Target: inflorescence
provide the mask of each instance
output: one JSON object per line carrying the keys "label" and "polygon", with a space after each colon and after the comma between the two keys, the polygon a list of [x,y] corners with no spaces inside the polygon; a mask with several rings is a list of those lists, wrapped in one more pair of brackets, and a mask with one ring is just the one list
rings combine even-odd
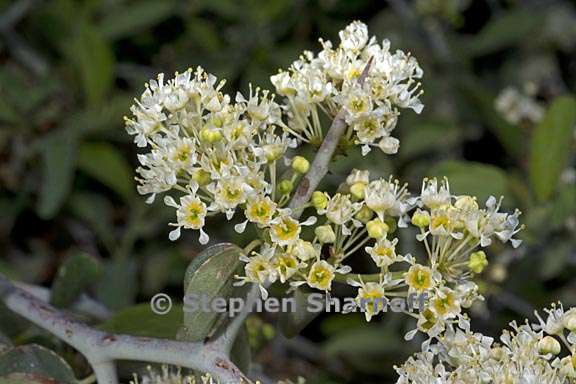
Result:
{"label": "inflorescence", "polygon": [[[304,286],[329,293],[335,281],[358,287],[358,300],[387,298],[427,292],[430,304],[417,314],[407,313],[417,318],[417,329],[434,337],[461,319],[461,310],[481,298],[471,276],[482,272],[488,262],[484,249],[495,239],[518,246],[521,242],[513,237],[520,229],[517,210],[511,214],[500,212],[500,201],[491,196],[482,208],[474,196],[452,194],[447,180],[425,179],[420,194],[412,195],[407,186],[392,178],[371,178],[369,171],[353,170],[335,193],[316,191],[305,205],[307,218],[296,218],[288,207],[298,182],[311,168],[308,159],[291,153],[300,145],[320,143],[325,134],[319,112],[332,119],[341,112],[348,127],[343,138],[360,147],[365,155],[374,145],[390,155],[398,150],[398,140],[390,136],[401,108],[422,109],[418,80],[423,74],[415,58],[400,51],[390,53],[388,40],[379,45],[361,22],[354,22],[340,32],[340,45],[336,48],[328,41],[321,41],[323,50],[316,55],[306,51],[290,68],[271,77],[277,92],[284,97],[281,105],[269,91],[251,90],[247,98],[239,93],[233,100],[221,91],[224,84],[200,68],[187,71],[166,82],[162,75],[148,84],[142,96],[131,109],[133,116],[126,119],[127,130],[144,152],[138,156],[141,165],[137,170],[138,191],[152,202],[157,194],[165,194],[163,202],[177,211],[170,240],[179,239],[183,228],[198,231],[201,244],[210,241],[205,226],[211,216],[222,214],[235,223],[234,228],[241,234],[249,224],[257,230],[262,246],[243,256],[246,272],[237,278],[238,284],[256,283],[265,297],[268,284],[279,282],[291,290]],[[399,254],[397,232],[409,226],[416,228],[416,240],[422,244],[419,254]],[[373,262],[377,274],[363,275],[352,273],[347,258],[364,252]],[[378,312],[378,306],[365,312],[368,321]],[[364,71],[364,82],[357,81]]]}

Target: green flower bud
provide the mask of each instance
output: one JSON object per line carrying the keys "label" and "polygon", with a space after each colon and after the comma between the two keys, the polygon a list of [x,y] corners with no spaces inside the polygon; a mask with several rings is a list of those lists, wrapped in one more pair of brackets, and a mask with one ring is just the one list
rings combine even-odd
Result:
{"label": "green flower bud", "polygon": [[420,228],[424,228],[428,226],[430,223],[430,215],[425,211],[418,209],[413,215],[411,220],[412,224]]}
{"label": "green flower bud", "polygon": [[335,239],[336,241],[336,236],[331,226],[329,225],[322,225],[324,226],[319,226],[315,228],[315,234],[318,238],[321,243],[326,244],[334,243]]}
{"label": "green flower bud", "polygon": [[488,264],[488,262],[486,258],[486,255],[484,251],[479,251],[472,253],[468,262],[468,266],[471,271],[478,274],[481,273]]}
{"label": "green flower bud", "polygon": [[350,188],[350,192],[355,198],[359,199],[363,199],[366,186],[366,184],[358,182],[358,183],[353,184]]}
{"label": "green flower bud", "polygon": [[316,210],[322,210],[326,208],[328,201],[328,197],[326,193],[319,191],[315,191],[312,195],[311,201]]}
{"label": "green flower bud", "polygon": [[295,156],[292,161],[292,169],[296,172],[303,174],[305,174],[309,171],[310,165],[309,161],[305,158],[301,156]]}
{"label": "green flower bud", "polygon": [[369,237],[376,239],[381,239],[385,237],[389,230],[389,229],[388,225],[377,218],[366,223],[366,228],[368,232]]}
{"label": "green flower bud", "polygon": [[281,194],[288,194],[292,191],[294,187],[292,182],[289,180],[284,180],[280,182],[278,186],[278,189]]}
{"label": "green flower bud", "polygon": [[365,224],[372,219],[373,215],[373,211],[369,208],[367,206],[363,206],[357,214],[356,212],[355,218],[361,222]]}
{"label": "green flower bud", "polygon": [[211,181],[211,177],[210,173],[202,169],[197,169],[192,172],[192,180],[196,181],[200,186],[208,185]]}
{"label": "green flower bud", "polygon": [[211,144],[219,141],[222,139],[222,135],[220,131],[215,129],[205,128],[203,128],[200,132],[200,139],[205,142],[211,143]]}

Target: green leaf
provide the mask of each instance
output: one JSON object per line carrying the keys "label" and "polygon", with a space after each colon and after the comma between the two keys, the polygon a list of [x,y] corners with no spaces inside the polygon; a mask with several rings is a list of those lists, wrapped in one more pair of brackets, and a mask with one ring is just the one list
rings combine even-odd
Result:
{"label": "green leaf", "polygon": [[104,101],[109,92],[112,87],[114,79],[114,57],[110,45],[98,30],[92,25],[84,20],[80,20],[71,39],[70,43],[66,45],[70,62],[73,63],[81,81],[85,97],[89,104],[99,104]]}
{"label": "green leaf", "polygon": [[136,336],[175,339],[178,330],[182,322],[182,314],[183,310],[181,305],[174,305],[168,313],[161,315],[154,313],[151,309],[150,304],[146,303],[129,307],[117,313],[109,320],[99,326],[100,330],[120,334],[126,334]]}
{"label": "green leaf", "polygon": [[86,143],[80,147],[78,155],[78,168],[82,171],[118,193],[126,202],[130,202],[134,194],[133,175],[130,167],[124,158],[114,146],[106,143]]}
{"label": "green leaf", "polygon": [[468,194],[477,197],[480,202],[486,201],[490,196],[509,196],[509,193],[506,173],[500,168],[490,165],[480,163],[472,162],[450,160],[441,163],[431,169],[428,176],[438,177],[440,178],[446,176],[449,180],[451,192],[457,195]]}
{"label": "green leaf", "polygon": [[96,289],[96,297],[111,310],[119,310],[127,307],[133,304],[138,291],[137,270],[136,263],[132,260],[117,260],[105,264]]}
{"label": "green leaf", "polygon": [[401,149],[398,154],[404,159],[408,159],[428,152],[434,152],[441,146],[446,149],[458,143],[461,138],[461,133],[457,126],[452,122],[446,121],[447,122],[438,121],[436,122],[426,122],[414,125],[408,130],[404,130],[401,141]]}
{"label": "green leaf", "polygon": [[573,131],[576,124],[576,100],[572,97],[564,96],[556,99],[549,108],[540,124],[536,127],[532,135],[531,149],[529,163],[529,171],[530,181],[537,198],[541,201],[549,199],[557,188],[559,176],[566,165],[571,148]]}
{"label": "green leaf", "polygon": [[296,303],[295,311],[283,312],[279,314],[279,326],[281,331],[285,336],[290,338],[297,335],[313,320],[320,314],[317,312],[308,311],[308,297],[310,293],[305,292],[301,289],[297,288],[292,295]]}
{"label": "green leaf", "polygon": [[237,293],[246,291],[233,286],[234,276],[240,273],[243,263],[239,260],[243,250],[235,245],[227,243],[212,246],[196,256],[187,269],[184,281],[185,302],[184,311],[184,323],[177,337],[182,340],[195,342],[204,340],[216,326],[219,320],[222,320],[228,313],[222,313],[212,310],[192,309],[189,299],[194,299],[198,305],[201,299],[211,301],[216,298],[222,298],[227,301]]}
{"label": "green leaf", "polygon": [[565,223],[568,218],[576,212],[576,185],[572,184],[568,184],[562,186],[559,191],[556,199],[554,199],[551,212],[551,222],[553,226],[557,228],[561,226]]}
{"label": "green leaf", "polygon": [[47,377],[59,383],[65,384],[77,382],[72,370],[64,360],[54,352],[39,345],[27,345],[14,348],[0,356],[0,377],[15,374],[29,374]]}
{"label": "green leaf", "polygon": [[59,308],[68,308],[77,300],[79,296],[97,280],[100,270],[100,265],[98,261],[90,255],[80,252],[69,256],[59,268],[55,279],[52,286],[51,296],[50,300],[53,305]]}
{"label": "green leaf", "polygon": [[99,26],[99,30],[103,36],[112,40],[116,40],[143,31],[148,30],[155,25],[163,21],[175,13],[177,9],[177,2],[166,0],[161,1],[153,0],[143,0],[145,1],[133,2],[128,4],[121,9],[110,12],[102,19]]}
{"label": "green leaf", "polygon": [[25,319],[16,314],[12,311],[0,300],[0,332],[6,336],[13,338],[17,336],[26,330],[29,324]]}
{"label": "green leaf", "polygon": [[544,279],[550,279],[556,277],[566,270],[566,266],[569,261],[570,256],[574,249],[574,245],[565,239],[564,242],[556,242],[547,247],[541,256],[542,260],[539,272],[541,277]]}
{"label": "green leaf", "polygon": [[540,12],[536,12],[532,9],[524,8],[518,8],[504,13],[500,16],[491,21],[476,35],[472,38],[465,41],[464,51],[469,55],[474,56],[479,56],[489,54],[508,47],[513,46],[525,41],[528,36],[537,34],[539,28],[542,24],[546,13]]}
{"label": "green leaf", "polygon": [[251,354],[250,342],[248,333],[245,324],[240,330],[233,345],[232,349],[230,353],[230,357],[232,361],[241,371],[246,373],[250,372],[251,360],[252,359]]}
{"label": "green leaf", "polygon": [[38,204],[38,212],[39,216],[45,219],[50,219],[55,216],[67,197],[72,185],[74,175],[77,145],[77,136],[68,130],[62,130],[52,133],[42,141],[41,146],[42,168],[42,180]]}
{"label": "green leaf", "polygon": [[114,248],[115,242],[113,220],[113,209],[112,205],[105,197],[100,194],[94,193],[85,193],[79,192],[73,194],[69,201],[69,205],[73,213],[80,218],[88,223],[97,235],[99,239],[103,242],[110,251]]}

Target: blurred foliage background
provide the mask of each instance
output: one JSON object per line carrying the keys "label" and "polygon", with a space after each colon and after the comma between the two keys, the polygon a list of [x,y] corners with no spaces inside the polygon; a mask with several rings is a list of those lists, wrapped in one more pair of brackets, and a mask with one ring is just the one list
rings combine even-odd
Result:
{"label": "blurred foliage background", "polygon": [[[349,154],[335,162],[326,183],[336,185],[352,167],[365,168],[382,175],[394,174],[418,192],[422,176],[448,176],[454,193],[471,193],[484,200],[491,194],[505,196],[505,208],[519,207],[524,213],[524,246],[516,250],[494,246],[490,253],[490,266],[481,283],[487,301],[473,310],[475,328],[493,336],[511,320],[531,316],[533,309],[561,299],[565,305],[576,305],[576,136],[574,127],[576,103],[572,97],[576,87],[576,9],[571,1],[455,0],[380,1],[354,0],[0,0],[0,271],[14,279],[51,288],[61,293],[52,302],[63,307],[73,301],[70,286],[59,288],[65,263],[84,278],[74,283],[73,295],[86,291],[119,315],[106,323],[109,328],[133,333],[170,335],[174,326],[145,321],[141,304],[159,291],[181,296],[184,270],[201,248],[191,237],[172,244],[167,238],[172,211],[159,204],[147,206],[135,190],[136,151],[123,129],[123,117],[147,80],[162,72],[169,74],[199,65],[227,81],[225,91],[247,90],[249,83],[271,89],[268,77],[295,60],[303,49],[318,49],[317,37],[337,40],[337,32],[355,18],[368,23],[371,33],[416,56],[424,70],[424,112],[420,115],[404,113],[397,129],[402,144],[398,156]],[[256,371],[269,378],[304,377],[311,383],[382,383],[396,380],[392,367],[418,348],[418,342],[405,343],[406,317],[388,314],[366,325],[360,315],[327,314],[315,319],[299,336],[288,340],[273,329],[273,316],[251,317],[248,331]],[[86,364],[61,343],[13,318],[0,307],[0,332],[20,345],[34,341],[56,350],[72,364],[79,378],[89,372]],[[520,100],[529,99],[528,110],[542,112],[536,118],[514,118]],[[238,236],[223,224],[219,233],[210,232],[215,241],[234,240]],[[519,93],[506,104],[502,91],[511,87]],[[401,239],[405,252],[417,249],[412,239]],[[178,322],[178,315],[164,321]]]}

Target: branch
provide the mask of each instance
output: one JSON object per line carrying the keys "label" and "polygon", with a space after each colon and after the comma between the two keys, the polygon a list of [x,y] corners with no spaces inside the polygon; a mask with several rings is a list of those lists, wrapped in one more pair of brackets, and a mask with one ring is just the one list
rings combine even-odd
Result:
{"label": "branch", "polygon": [[[328,166],[334,154],[339,142],[347,127],[345,119],[345,112],[343,109],[338,112],[331,125],[314,159],[309,172],[302,178],[294,195],[289,205],[292,210],[292,217],[299,218],[302,213],[304,205],[309,201],[312,194],[328,171]],[[364,83],[372,63],[373,58],[370,58],[358,80],[360,86]]]}
{"label": "branch", "polygon": [[219,379],[221,383],[240,383],[248,380],[242,373],[229,359],[226,353],[209,344],[181,342],[163,339],[157,339],[114,334],[105,332],[92,328],[44,302],[10,282],[7,278],[0,274],[0,298],[9,309],[56,336],[76,349],[84,355],[93,367],[99,384],[117,384],[117,379],[114,364],[114,360],[129,360],[174,365],[209,373]]}
{"label": "branch", "polygon": [[[76,311],[89,316],[95,319],[103,321],[109,319],[112,314],[104,305],[84,294],[82,294],[71,307]],[[49,289],[42,287],[30,284],[20,282],[16,282],[15,285],[44,302],[49,302],[51,293]]]}

